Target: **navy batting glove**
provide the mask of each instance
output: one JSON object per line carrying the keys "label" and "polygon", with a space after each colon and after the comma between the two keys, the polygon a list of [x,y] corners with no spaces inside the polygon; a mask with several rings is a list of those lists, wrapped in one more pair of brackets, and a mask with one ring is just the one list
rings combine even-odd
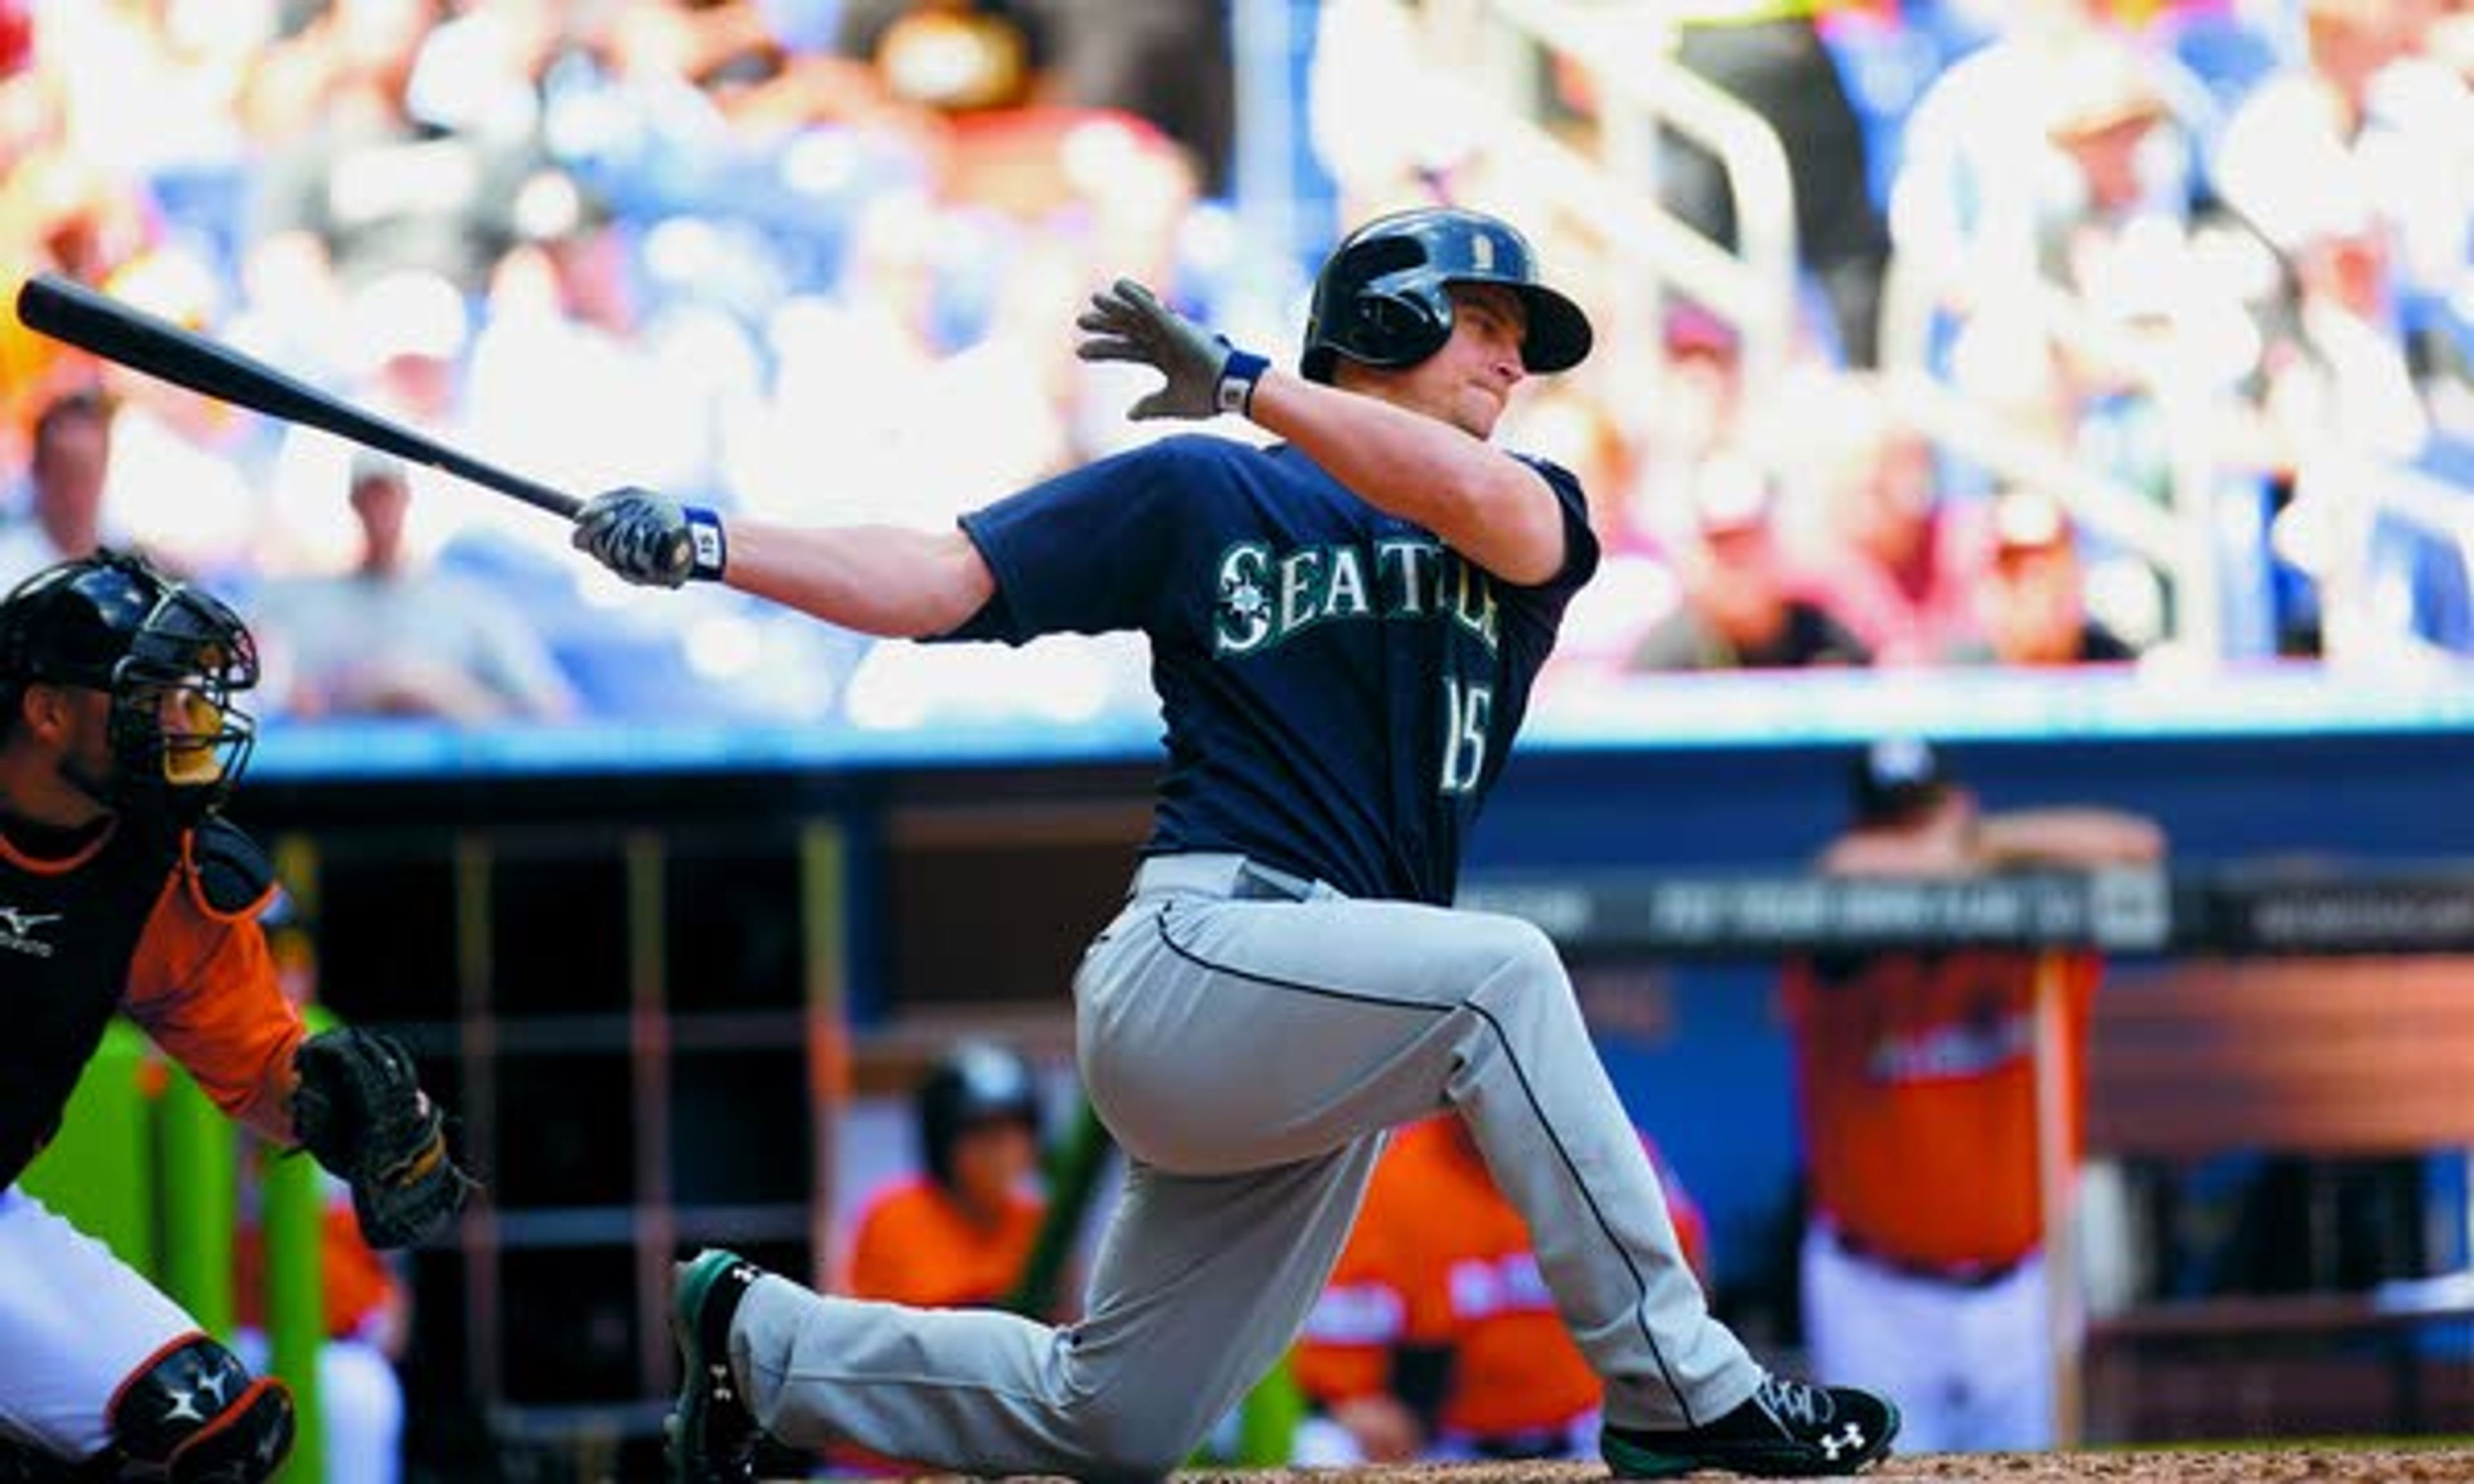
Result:
{"label": "navy batting glove", "polygon": [[718,580],[726,566],[726,542],[719,517],[710,510],[686,505],[648,491],[627,488],[594,496],[578,515],[570,542],[632,584],[677,588],[691,579]]}
{"label": "navy batting glove", "polygon": [[1076,351],[1085,361],[1119,361],[1152,367],[1164,373],[1164,386],[1133,403],[1128,415],[1137,419],[1159,418],[1206,419],[1222,413],[1248,414],[1255,384],[1269,365],[1263,357],[1234,348],[1225,338],[1210,332],[1165,305],[1142,284],[1123,277],[1094,295],[1076,323],[1085,336]]}

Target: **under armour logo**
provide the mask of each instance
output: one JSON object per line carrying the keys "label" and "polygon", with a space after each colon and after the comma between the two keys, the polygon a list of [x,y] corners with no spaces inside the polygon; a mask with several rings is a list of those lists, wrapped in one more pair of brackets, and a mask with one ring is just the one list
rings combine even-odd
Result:
{"label": "under armour logo", "polygon": [[197,1409],[195,1390],[173,1392],[171,1403],[161,1420],[166,1423],[182,1420],[204,1422],[206,1417]]}
{"label": "under armour logo", "polygon": [[1819,1440],[1819,1446],[1828,1460],[1834,1462],[1840,1458],[1842,1448],[1860,1450],[1865,1445],[1864,1435],[1858,1424],[1851,1422],[1846,1424],[1838,1436],[1826,1436]]}

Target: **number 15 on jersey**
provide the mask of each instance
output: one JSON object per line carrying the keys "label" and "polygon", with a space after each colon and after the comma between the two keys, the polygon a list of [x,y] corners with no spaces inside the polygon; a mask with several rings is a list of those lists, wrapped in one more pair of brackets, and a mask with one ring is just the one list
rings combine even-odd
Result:
{"label": "number 15 on jersey", "polygon": [[1474,682],[1465,684],[1458,676],[1443,677],[1445,728],[1440,774],[1440,791],[1447,795],[1467,794],[1476,788],[1485,765],[1489,727],[1492,716],[1492,686]]}

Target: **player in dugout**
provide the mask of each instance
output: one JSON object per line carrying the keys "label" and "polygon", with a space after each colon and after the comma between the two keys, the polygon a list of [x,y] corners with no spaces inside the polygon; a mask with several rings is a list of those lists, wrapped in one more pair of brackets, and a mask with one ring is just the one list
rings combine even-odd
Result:
{"label": "player in dugout", "polygon": [[856,1221],[841,1288],[854,1297],[924,1306],[997,1305],[1015,1292],[1037,1237],[1046,1204],[1031,1185],[1038,1170],[1041,1109],[1037,1085],[1024,1058],[994,1042],[972,1041],[955,1046],[929,1070],[914,1093],[914,1119],[923,1169],[919,1176],[896,1182],[872,1195]]}
{"label": "player in dugout", "polygon": [[250,634],[222,601],[109,548],[35,573],[0,602],[0,970],[16,1012],[0,1058],[0,1479],[14,1484],[146,1479],[180,1484],[251,1484],[273,1477],[292,1447],[295,1411],[280,1380],[256,1375],[154,1285],[16,1185],[49,1140],[112,1014],[125,1013],[188,1071],[221,1108],[277,1144],[301,1146],[351,1184],[361,1226],[373,1244],[399,1247],[421,1239],[460,1210],[471,1185],[446,1150],[441,1111],[419,1088],[409,1058],[386,1037],[345,1028],[310,1036],[280,988],[257,918],[275,893],[266,854],[217,814],[251,753],[255,726],[238,702],[257,677]]}
{"label": "player in dugout", "polygon": [[[2076,1317],[2052,1313],[2044,1263],[2045,1214],[2039,1173],[2035,1065],[2038,953],[2009,946],[1813,954],[1787,962],[1782,997],[1794,1054],[1810,1216],[1802,1250],[1803,1301],[1809,1348],[1818,1365],[1897,1390],[1908,1402],[1909,1437],[1925,1451],[2047,1448],[2054,1441],[2051,1327]],[[2081,870],[2153,865],[2166,843],[2153,822],[2120,810],[2076,806],[1985,811],[1926,741],[1902,735],[1873,743],[1853,761],[1852,822],[1822,854],[1820,870],[1837,876],[1963,877],[2019,869]],[[2104,963],[2092,949],[2061,955],[2071,1148],[2077,1156],[2086,1023]],[[1919,1193],[1963,1191],[1967,1199],[1921,1199]]]}
{"label": "player in dugout", "polygon": [[1452,906],[1464,843],[1499,774],[1568,602],[1599,563],[1585,494],[1569,472],[1490,441],[1523,380],[1580,363],[1592,340],[1584,310],[1541,279],[1530,242],[1495,216],[1442,206],[1381,217],[1346,236],[1322,268],[1298,371],[1233,346],[1126,278],[1098,291],[1079,319],[1081,357],[1152,368],[1165,383],[1132,404],[1135,419],[1246,418],[1278,443],[1176,435],[1088,464],[933,530],[738,522],[642,489],[605,492],[579,515],[574,543],[627,579],[651,586],[713,580],[877,636],[1023,643],[1050,632],[1147,634],[1167,736],[1153,827],[1123,909],[1083,954],[1075,981],[1080,1082],[1130,1165],[1073,1325],[821,1296],[717,1250],[682,1266],[671,1306],[687,1376],[672,1421],[674,1479],[742,1479],[758,1434],[804,1447],[840,1436],[881,1452],[962,1471],[1142,1479],[1170,1472],[1290,1347],[1333,1268],[1389,1129],[1445,1112],[1466,1119],[1494,1179],[1524,1216],[1562,1320],[1606,1386],[1602,1454],[1619,1475],[1664,1476],[1711,1466],[1762,1474],[1852,1473],[1888,1452],[1899,1413],[1879,1395],[1774,1375],[1707,1307],[1648,1159],[1601,1064],[1552,941],[1528,922]]}

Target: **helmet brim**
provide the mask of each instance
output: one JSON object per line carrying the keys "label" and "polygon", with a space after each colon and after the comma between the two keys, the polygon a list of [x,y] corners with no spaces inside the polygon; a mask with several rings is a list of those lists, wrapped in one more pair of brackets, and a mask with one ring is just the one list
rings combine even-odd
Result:
{"label": "helmet brim", "polygon": [[1561,372],[1580,364],[1593,348],[1594,333],[1587,315],[1574,301],[1558,291],[1540,283],[1511,284],[1522,297],[1527,314],[1527,326],[1522,345],[1522,358],[1525,369],[1534,373]]}

